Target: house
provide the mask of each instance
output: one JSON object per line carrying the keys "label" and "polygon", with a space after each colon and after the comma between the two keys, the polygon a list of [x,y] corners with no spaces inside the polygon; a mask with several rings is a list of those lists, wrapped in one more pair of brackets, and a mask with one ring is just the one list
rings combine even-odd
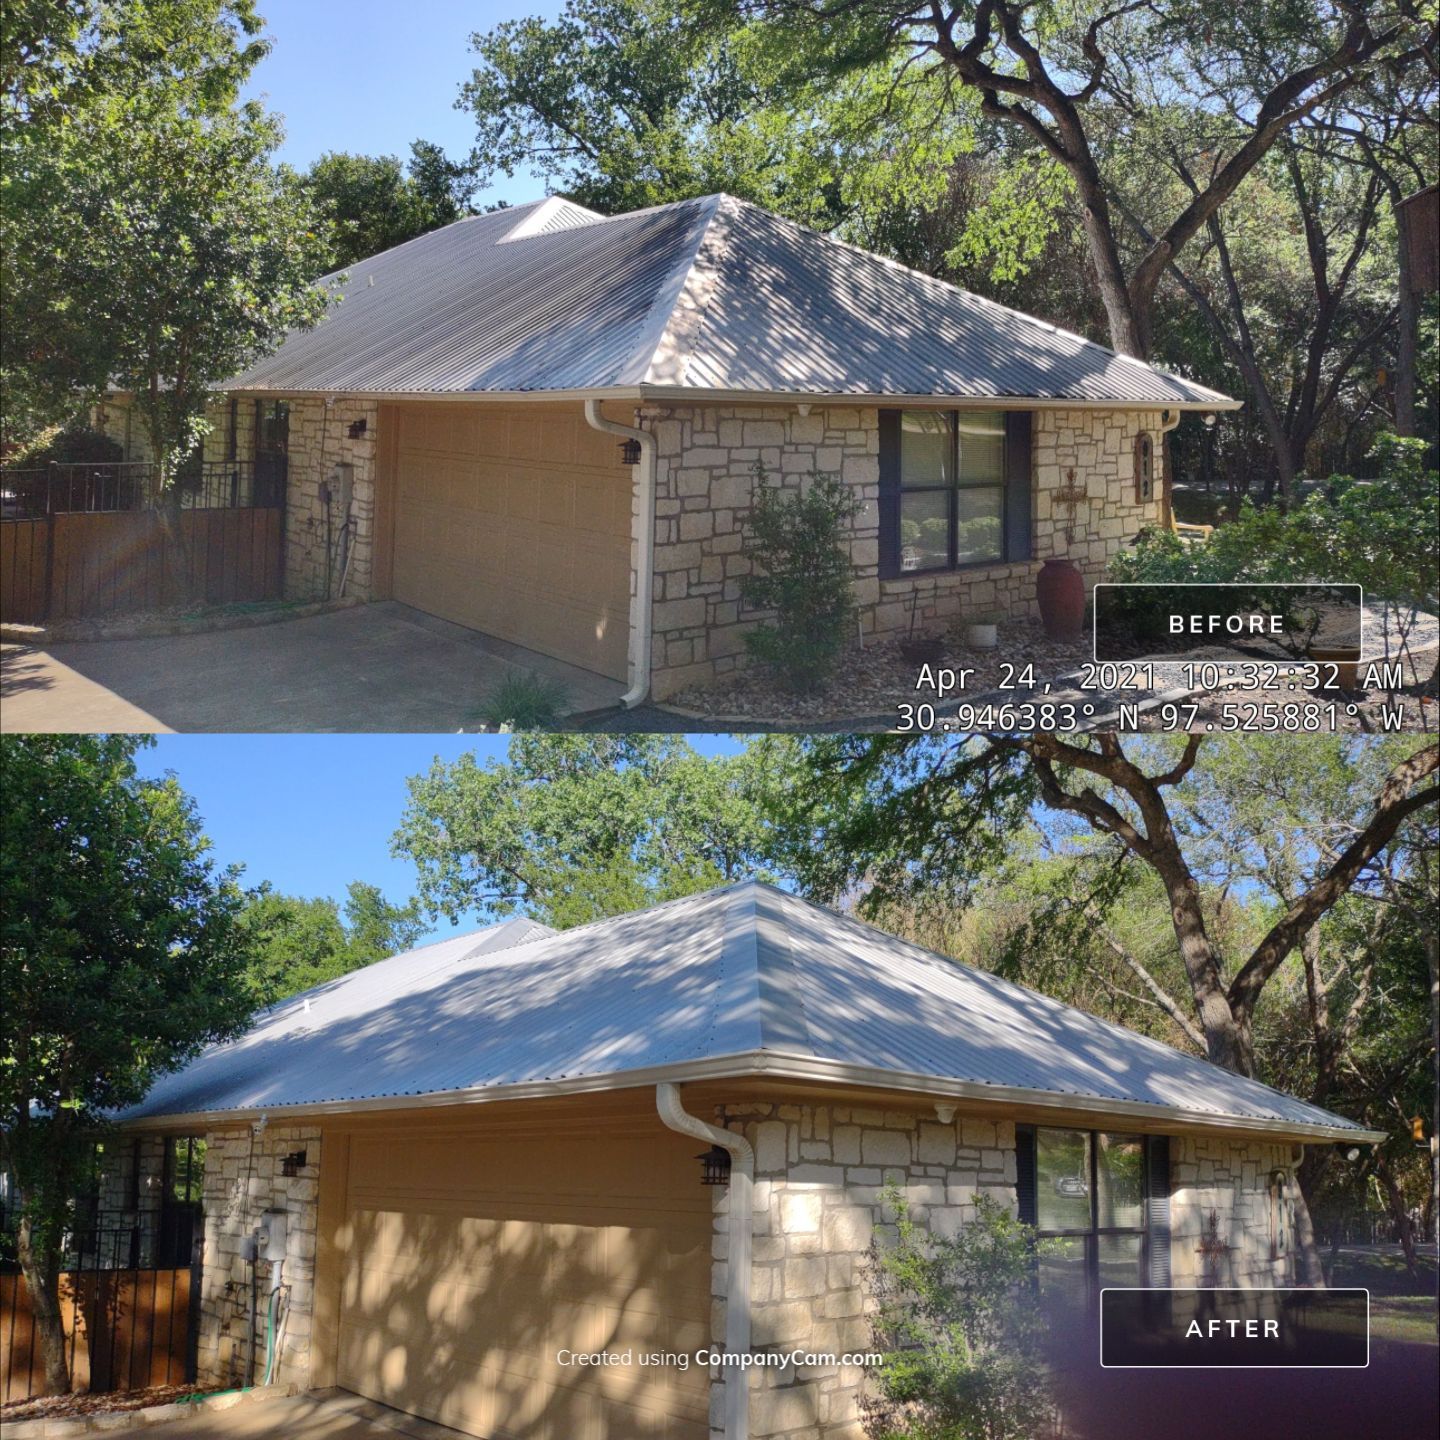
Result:
{"label": "house", "polygon": [[[1303,1147],[1381,1139],[1351,1121],[766,885],[748,881],[556,934],[519,918],[389,959],[276,1006],[238,1040],[208,1049],[121,1120],[152,1151],[168,1136],[206,1140],[199,1378],[216,1384],[243,1380],[251,1272],[244,1240],[267,1209],[287,1217],[278,1378],[308,1387],[341,1387],[480,1436],[765,1440],[792,1432],[857,1438],[861,1368],[850,1363],[754,1369],[748,1388],[703,1364],[641,1366],[637,1357],[706,1351],[853,1355],[869,1348],[864,1264],[892,1180],[935,1234],[955,1233],[985,1195],[1068,1243],[1040,1283],[1082,1296],[1097,1283],[1282,1285],[1292,1278],[1291,1188]],[[1198,1272],[1203,1235],[1216,1268]],[[608,1352],[632,1363],[583,1363]]]}
{"label": "house", "polygon": [[[631,703],[726,674],[743,662],[745,525],[760,465],[771,483],[798,486],[812,471],[839,475],[863,504],[849,536],[862,635],[897,634],[912,618],[941,625],[964,613],[1033,614],[1036,574],[1046,557],[1069,556],[1092,582],[1121,544],[1167,515],[1162,437],[1186,411],[1215,412],[1239,403],[1017,312],[799,226],[730,196],[715,195],[606,219],[560,198],[465,219],[354,265],[329,316],[226,385],[206,457],[287,466],[286,585],[297,599],[346,594],[401,602],[629,683]],[[135,440],[123,395],[104,407],[106,428]]]}

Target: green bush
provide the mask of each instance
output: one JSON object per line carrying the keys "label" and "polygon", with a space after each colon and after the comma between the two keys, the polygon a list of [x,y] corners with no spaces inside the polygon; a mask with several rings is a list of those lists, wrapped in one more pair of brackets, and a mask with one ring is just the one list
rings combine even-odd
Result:
{"label": "green bush", "polygon": [[568,692],[562,684],[527,671],[521,671],[504,678],[475,711],[476,718],[492,730],[505,729],[513,731],[551,730],[569,709]]}
{"label": "green bush", "polygon": [[741,580],[741,597],[750,608],[773,612],[774,619],[747,632],[745,642],[753,657],[770,667],[791,690],[802,691],[821,684],[830,675],[849,634],[855,612],[850,554],[846,538],[847,523],[859,512],[859,504],[836,477],[813,473],[798,492],[767,486],[765,470],[756,465],[756,499],[750,514],[746,552],[757,569]]}
{"label": "green bush", "polygon": [[1388,435],[1376,442],[1381,475],[1371,482],[1338,475],[1287,513],[1274,506],[1258,509],[1247,500],[1235,521],[1219,526],[1207,543],[1187,545],[1169,531],[1147,531],[1132,550],[1119,554],[1110,565],[1111,579],[1130,582],[1208,583],[1313,581],[1362,584],[1368,595],[1405,607],[1426,608],[1434,602],[1440,558],[1440,474],[1424,466],[1425,442]]}
{"label": "green bush", "polygon": [[36,447],[20,453],[11,463],[15,468],[40,468],[52,462],[85,464],[114,463],[124,460],[124,448],[111,437],[82,423],[76,423],[60,430],[49,432]]}
{"label": "green bush", "polygon": [[873,1323],[873,1349],[884,1358],[871,1368],[863,1406],[867,1433],[875,1440],[1034,1440],[1053,1429],[1053,1410],[1041,1349],[1043,1322],[1031,1272],[1038,1247],[1033,1232],[987,1196],[976,1197],[976,1218],[951,1239],[934,1238],[916,1224],[897,1188],[890,1186],[883,1200],[897,1215],[895,1243],[873,1247],[869,1281],[879,1307]]}

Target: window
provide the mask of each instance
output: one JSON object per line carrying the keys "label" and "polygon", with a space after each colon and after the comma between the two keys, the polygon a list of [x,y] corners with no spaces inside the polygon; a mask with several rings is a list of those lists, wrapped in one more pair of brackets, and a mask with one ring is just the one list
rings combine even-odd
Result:
{"label": "window", "polygon": [[1017,1133],[1020,1219],[1035,1226],[1041,1237],[1052,1242],[1037,1268],[1041,1289],[1080,1304],[1100,1287],[1169,1284],[1168,1141],[1164,1138],[1040,1127],[1020,1127]]}
{"label": "window", "polygon": [[1030,416],[1027,412],[897,410],[881,412],[881,573],[890,578],[1026,559],[1030,556]]}

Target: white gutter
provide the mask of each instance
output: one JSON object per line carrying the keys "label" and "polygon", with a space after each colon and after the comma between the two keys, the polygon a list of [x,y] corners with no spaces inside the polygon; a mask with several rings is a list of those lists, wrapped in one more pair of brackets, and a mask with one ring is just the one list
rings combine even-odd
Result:
{"label": "white gutter", "polygon": [[683,1083],[758,1077],[915,1093],[929,1101],[980,1102],[987,1107],[1041,1108],[1062,1118],[1073,1112],[1102,1114],[1149,1125],[1159,1133],[1198,1131],[1229,1134],[1242,1133],[1332,1143],[1380,1143],[1386,1132],[1212,1111],[1183,1110],[1175,1106],[963,1080],[758,1049],[719,1057],[586,1075],[418,1093],[402,1093],[350,1099],[288,1102],[271,1099],[261,1104],[221,1109],[166,1112],[120,1119],[118,1124],[125,1129],[243,1124],[265,1112],[301,1116],[350,1115],[452,1107],[633,1089],[663,1082]]}
{"label": "white gutter", "polygon": [[[675,1131],[721,1147],[732,1155],[728,1199],[728,1243],[726,1255],[726,1308],[724,1349],[728,1356],[746,1356],[751,1349],[751,1261],[753,1218],[754,1151],[744,1136],[706,1123],[684,1110],[679,1089],[674,1083],[661,1082],[656,1085],[657,1111],[664,1124]],[[724,1440],[749,1440],[749,1371],[742,1366],[730,1366],[724,1376]]]}
{"label": "white gutter", "polygon": [[584,415],[591,427],[640,444],[640,460],[638,468],[638,508],[632,519],[632,541],[637,552],[635,586],[631,602],[629,664],[630,687],[621,700],[626,709],[637,707],[648,698],[651,679],[651,651],[656,485],[656,442],[648,431],[608,420],[600,413],[600,399],[588,397],[584,402]]}

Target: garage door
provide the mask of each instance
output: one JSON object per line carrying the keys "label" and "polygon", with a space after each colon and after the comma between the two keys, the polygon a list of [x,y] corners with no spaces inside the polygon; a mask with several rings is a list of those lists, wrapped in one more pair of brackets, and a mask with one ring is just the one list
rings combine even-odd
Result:
{"label": "garage door", "polygon": [[[351,1140],[347,1203],[348,1257],[342,1285],[337,1379],[340,1387],[473,1434],[513,1440],[707,1440],[708,1376],[701,1367],[640,1366],[640,1353],[693,1352],[709,1342],[710,1208],[688,1141],[661,1130],[658,1136],[472,1139],[421,1138],[390,1132]],[[559,1354],[629,1351],[636,1363],[611,1367],[563,1365]]]}
{"label": "garage door", "polygon": [[615,437],[591,429],[578,407],[437,404],[395,407],[394,476],[393,594],[401,602],[612,677],[626,677],[630,581],[631,468],[622,465]]}

